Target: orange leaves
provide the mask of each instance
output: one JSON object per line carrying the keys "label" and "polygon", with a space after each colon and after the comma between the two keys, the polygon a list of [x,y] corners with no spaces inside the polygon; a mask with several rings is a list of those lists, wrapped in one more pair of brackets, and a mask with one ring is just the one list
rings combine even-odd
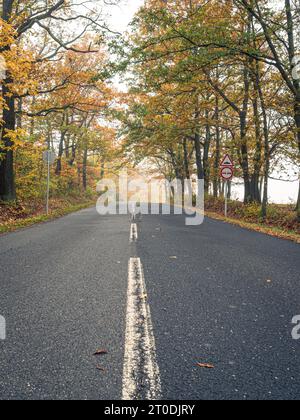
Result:
{"label": "orange leaves", "polygon": [[[61,109],[74,108],[78,111],[89,112],[99,112],[108,106],[113,97],[113,91],[104,83],[97,80],[98,72],[105,64],[106,59],[103,51],[89,54],[81,54],[70,51],[61,57],[59,61],[54,63],[48,62],[42,66],[42,75],[40,84],[44,90],[49,90],[49,94],[39,99],[36,103],[36,111],[50,107]],[[76,48],[79,50],[85,50],[85,44],[79,44]]]}
{"label": "orange leaves", "polygon": [[26,131],[21,129],[17,129],[15,130],[6,130],[4,137],[5,138],[9,138],[12,144],[11,149],[15,150],[16,149],[23,146],[24,144],[24,140],[26,135]]}
{"label": "orange leaves", "polygon": [[215,367],[214,365],[206,363],[197,363],[197,365],[199,368],[208,369],[214,369]]}
{"label": "orange leaves", "polygon": [[33,58],[33,54],[27,46],[20,41],[16,42],[16,31],[13,25],[6,22],[0,19],[0,31],[1,35],[0,40],[0,47],[2,60],[5,64],[5,73],[10,75],[10,79],[9,84],[7,83],[12,94],[22,95],[26,92],[34,93],[37,86],[35,78],[31,78],[31,74],[34,60]]}
{"label": "orange leaves", "polygon": [[6,61],[6,66],[12,80],[9,84],[10,91],[15,94],[19,95],[23,95],[26,93],[33,94],[37,91],[38,83],[32,72],[34,68],[33,57],[32,53],[24,48],[20,45],[12,45],[10,49],[2,54]]}
{"label": "orange leaves", "polygon": [[14,42],[15,32],[15,30],[12,25],[9,24],[0,18],[0,34],[1,32],[0,41],[0,49],[4,48],[10,45]]}

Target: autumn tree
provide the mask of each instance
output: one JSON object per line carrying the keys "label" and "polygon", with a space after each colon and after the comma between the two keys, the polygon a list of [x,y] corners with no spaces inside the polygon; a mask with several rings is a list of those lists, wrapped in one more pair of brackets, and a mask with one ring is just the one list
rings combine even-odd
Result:
{"label": "autumn tree", "polygon": [[[17,1],[13,0],[3,0],[2,5],[0,25],[1,25],[1,37],[0,52],[6,63],[6,75],[2,83],[2,114],[0,148],[1,153],[0,168],[0,199],[8,201],[16,198],[14,172],[14,152],[13,148],[15,139],[18,133],[16,129],[17,119],[17,112],[16,103],[20,104],[20,99],[40,93],[46,93],[62,88],[61,84],[55,86],[52,80],[48,86],[45,82],[41,92],[32,73],[37,63],[42,68],[43,64],[59,60],[63,51],[70,51],[83,54],[91,54],[99,50],[93,45],[88,45],[86,49],[78,50],[74,44],[89,31],[93,30],[102,31],[107,29],[101,18],[101,9],[97,8],[104,2],[88,2],[96,4],[87,12],[77,12],[81,3],[62,0]],[[68,83],[67,79],[62,83]]]}
{"label": "autumn tree", "polygon": [[[272,165],[277,161],[276,156],[284,150],[285,156],[293,153],[295,143],[291,137],[291,112],[295,107],[295,100],[289,102],[288,98],[297,87],[297,83],[292,78],[295,68],[291,59],[294,51],[291,32],[295,31],[296,14],[294,8],[285,7],[286,15],[280,9],[278,13],[264,2],[260,14],[270,21],[268,31],[264,30],[261,17],[256,15],[259,2],[212,1],[170,1],[148,0],[137,15],[133,23],[134,30],[125,44],[123,54],[127,52],[126,60],[121,63],[120,69],[128,64],[134,76],[133,86],[136,92],[150,95],[149,103],[157,99],[156,110],[159,115],[159,104],[167,95],[170,109],[178,97],[188,95],[190,103],[184,109],[186,127],[193,126],[185,140],[193,140],[198,178],[204,178],[207,192],[212,182],[214,195],[217,196],[221,189],[218,180],[218,171],[222,149],[231,153],[239,164],[235,173],[243,178],[245,190],[245,203],[262,201],[262,217],[266,216],[268,197],[268,183]],[[281,59],[281,66],[276,63],[275,51],[278,44],[277,58]],[[173,135],[174,147],[179,140]],[[281,128],[277,123],[280,114]],[[284,78],[283,69],[288,73]],[[284,46],[286,51],[279,51]],[[290,22],[286,27],[286,19]],[[288,48],[291,55],[286,54]]]}

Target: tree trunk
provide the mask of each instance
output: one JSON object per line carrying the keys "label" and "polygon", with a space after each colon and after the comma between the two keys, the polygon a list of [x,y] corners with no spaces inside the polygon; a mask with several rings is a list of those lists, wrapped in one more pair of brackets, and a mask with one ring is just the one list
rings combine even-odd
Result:
{"label": "tree trunk", "polygon": [[[241,159],[243,175],[245,187],[245,192],[244,203],[246,204],[253,201],[253,196],[252,196],[250,176],[249,169],[249,157],[248,153],[247,132],[247,126],[248,108],[250,97],[250,70],[249,72],[250,61],[244,64],[243,74],[244,82],[244,92],[243,105],[242,109],[240,113],[240,125],[241,147]],[[249,36],[251,32],[251,17],[249,16],[247,35]]]}
{"label": "tree trunk", "polygon": [[[30,130],[29,130],[31,138],[32,137],[34,136],[35,128],[35,118],[33,117],[31,117],[30,126]],[[36,101],[36,97],[33,97],[32,100],[32,108],[34,108]]]}
{"label": "tree trunk", "polygon": [[16,117],[16,124],[17,128],[22,129],[23,123],[22,118],[23,102],[22,98],[19,98],[17,102],[18,103],[17,107],[18,111]]}
{"label": "tree trunk", "polygon": [[246,115],[243,111],[240,115],[240,122],[241,144],[241,163],[243,174],[245,192],[244,197],[244,203],[246,204],[252,202],[251,186],[249,170],[248,147],[246,137]]}
{"label": "tree trunk", "polygon": [[[300,91],[299,93],[299,97],[296,98],[295,109],[295,118],[297,133],[298,148],[299,154],[299,158],[300,156]],[[297,209],[297,217],[299,222],[300,220],[300,181],[299,184],[299,192],[298,197],[296,211]]]}
{"label": "tree trunk", "polygon": [[196,157],[197,175],[199,180],[203,180],[204,178],[204,172],[202,160],[202,153],[201,146],[200,135],[201,134],[197,133],[195,135],[195,147]]}
{"label": "tree trunk", "polygon": [[67,134],[67,130],[66,127],[68,124],[68,117],[65,113],[62,118],[61,135],[60,139],[58,155],[55,173],[58,176],[60,176],[62,168],[62,159],[64,150],[65,142],[65,138]]}
{"label": "tree trunk", "polygon": [[[256,145],[254,157],[254,168],[253,173],[251,179],[251,192],[252,198],[254,202],[261,203],[260,180],[261,161],[262,155],[262,141],[261,134],[260,119],[258,103],[258,95],[253,100],[254,119],[255,127]],[[255,89],[257,93],[257,86],[255,83]]]}
{"label": "tree trunk", "polygon": [[[204,173],[202,157],[201,142],[200,132],[199,119],[200,115],[199,104],[199,97],[198,95],[197,100],[195,114],[195,120],[196,126],[194,142],[195,144],[196,163],[197,169],[197,179],[199,180],[203,180],[204,178]],[[199,184],[197,194],[200,195],[200,186]]]}
{"label": "tree trunk", "polygon": [[14,131],[16,127],[15,100],[11,95],[6,85],[12,82],[8,77],[4,82],[2,88],[2,93],[5,105],[3,112],[3,121],[1,129],[1,140],[4,146],[0,151],[0,200],[7,201],[14,201],[16,198],[15,182],[14,167],[14,156],[12,148],[13,144],[11,140],[6,135],[7,131]]}
{"label": "tree trunk", "polygon": [[74,139],[72,141],[71,151],[71,155],[70,158],[68,162],[71,167],[72,167],[75,161],[76,157],[76,147]]}
{"label": "tree trunk", "polygon": [[213,194],[215,198],[217,198],[219,194],[220,188],[220,180],[219,171],[221,156],[220,150],[221,140],[221,134],[219,122],[220,117],[219,104],[219,98],[217,94],[216,96],[216,106],[215,110],[216,128],[216,147],[215,154],[214,169],[213,190]]}
{"label": "tree trunk", "polygon": [[[266,219],[267,216],[268,198],[269,174],[270,170],[270,153],[269,134],[268,121],[265,102],[263,92],[261,87],[259,69],[257,72],[259,82],[258,85],[258,90],[261,106],[263,118],[263,122],[264,144],[264,166],[263,189],[263,196],[261,214],[263,219]],[[257,62],[257,68],[259,66]]]}
{"label": "tree trunk", "polygon": [[82,179],[83,183],[83,187],[86,192],[87,189],[87,169],[88,153],[88,149],[87,145],[85,145],[83,159]]}
{"label": "tree trunk", "polygon": [[192,186],[190,180],[191,180],[191,176],[189,164],[189,156],[187,140],[186,137],[183,141],[184,160],[184,167],[185,179],[189,181],[188,184],[188,191],[186,191],[184,192],[192,196],[193,191],[192,190]]}
{"label": "tree trunk", "polygon": [[64,143],[65,133],[64,130],[61,134],[59,146],[58,156],[56,166],[55,174],[58,176],[60,176],[62,168],[62,159],[64,148]]}
{"label": "tree trunk", "polygon": [[[285,4],[287,21],[288,47],[289,45],[289,56],[291,71],[293,71],[294,65],[294,60],[296,56],[295,30],[292,12],[291,1],[289,0],[285,0]],[[299,78],[295,77],[293,79],[293,85],[295,93],[295,100],[294,111],[295,117],[296,133],[298,145],[299,156],[300,158],[300,82]],[[299,185],[299,191],[296,210],[297,210],[297,217],[300,222],[300,183]]]}
{"label": "tree trunk", "polygon": [[100,175],[100,176],[101,181],[104,177],[105,173],[105,162],[104,158],[101,158],[101,162]]}
{"label": "tree trunk", "polygon": [[[209,192],[210,178],[210,168],[209,155],[211,140],[211,136],[210,127],[208,123],[206,125],[206,134],[204,146],[203,166],[204,178],[204,189],[206,194],[210,193]],[[209,112],[207,110],[206,112],[206,119],[208,120],[209,116]]]}
{"label": "tree trunk", "polygon": [[184,158],[184,162],[185,178],[189,180],[190,180],[191,176],[190,174],[189,161],[189,156],[187,144],[187,140],[185,138],[183,142]]}
{"label": "tree trunk", "polygon": [[[2,85],[2,96],[4,105],[3,108],[3,113],[0,136],[0,144],[3,143],[3,149],[0,148],[0,200],[7,201],[14,201],[16,198],[15,182],[14,167],[14,157],[12,147],[13,145],[10,139],[6,137],[7,131],[8,130],[14,131],[16,126],[15,99],[10,93],[8,87],[13,81],[8,74]],[[8,22],[10,19],[12,12],[13,4],[13,0],[3,0],[2,5],[2,17],[3,21]],[[6,49],[9,50],[11,46],[7,46]]]}

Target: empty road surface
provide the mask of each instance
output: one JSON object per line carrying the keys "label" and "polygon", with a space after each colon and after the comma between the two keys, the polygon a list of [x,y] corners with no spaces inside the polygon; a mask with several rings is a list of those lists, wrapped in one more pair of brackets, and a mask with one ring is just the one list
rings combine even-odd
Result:
{"label": "empty road surface", "polygon": [[[0,314],[6,321],[6,339],[0,341],[0,399],[154,399],[175,400],[232,399],[300,399],[300,341],[292,339],[292,318],[300,313],[300,250],[299,245],[208,219],[199,227],[186,227],[182,216],[143,216],[132,225],[128,216],[99,216],[93,208],[54,221],[0,237],[1,278]],[[106,350],[107,354],[93,356],[97,350]],[[200,367],[197,363],[211,365],[211,369]]]}

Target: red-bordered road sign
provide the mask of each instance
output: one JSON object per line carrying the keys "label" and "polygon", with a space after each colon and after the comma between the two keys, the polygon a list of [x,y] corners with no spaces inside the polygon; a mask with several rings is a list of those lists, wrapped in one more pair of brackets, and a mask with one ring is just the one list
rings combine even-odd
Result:
{"label": "red-bordered road sign", "polygon": [[223,180],[228,181],[232,180],[233,176],[234,172],[233,174],[233,168],[231,167],[226,167],[228,166],[221,168],[221,178],[222,176]]}
{"label": "red-bordered road sign", "polygon": [[234,167],[234,163],[230,156],[227,154],[226,154],[222,161],[220,166],[222,167],[220,168],[227,167],[232,167],[232,168]]}

